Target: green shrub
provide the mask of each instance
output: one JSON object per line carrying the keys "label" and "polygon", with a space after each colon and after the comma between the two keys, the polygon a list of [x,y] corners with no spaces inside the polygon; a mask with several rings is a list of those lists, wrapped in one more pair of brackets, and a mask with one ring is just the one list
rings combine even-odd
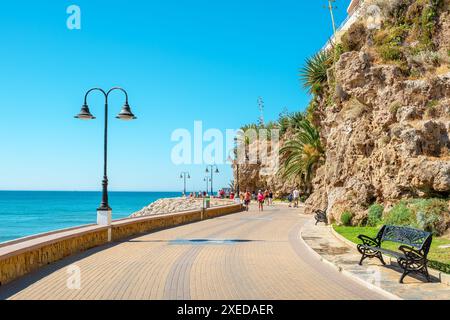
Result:
{"label": "green shrub", "polygon": [[340,43],[339,43],[334,46],[334,52],[333,61],[336,62],[340,59],[340,56],[345,52],[343,45]]}
{"label": "green shrub", "polygon": [[350,26],[347,32],[343,35],[341,40],[342,42],[342,47],[345,52],[352,51],[358,51],[362,48],[366,41],[367,31],[365,26],[362,22],[357,22]]}
{"label": "green shrub", "polygon": [[400,46],[399,46],[395,44],[385,44],[381,46],[380,46],[378,50],[379,54],[380,54],[384,61],[400,61],[404,58],[403,53]]}
{"label": "green shrub", "polygon": [[439,103],[439,101],[435,99],[428,101],[426,105],[427,108],[435,108]]}
{"label": "green shrub", "polygon": [[391,104],[390,108],[390,112],[395,115],[401,106],[401,103],[399,102],[395,102]]}
{"label": "green shrub", "polygon": [[384,220],[385,223],[391,225],[402,225],[409,226],[428,231],[437,236],[443,235],[450,226],[450,213],[447,200],[431,198],[432,199],[415,199],[406,201],[402,201],[393,207]]}
{"label": "green shrub", "polygon": [[410,208],[408,208],[407,204],[405,201],[401,201],[395,205],[390,211],[386,217],[385,220],[386,224],[391,225],[410,226],[414,226],[416,225],[416,221],[415,216],[413,212]]}
{"label": "green shrub", "polygon": [[343,212],[340,219],[341,219],[341,221],[342,225],[347,226],[351,226],[351,221],[353,217],[353,215],[350,211],[347,211]]}
{"label": "green shrub", "polygon": [[412,211],[416,216],[417,226],[421,229],[431,232],[435,235],[440,236],[447,230],[450,219],[450,215],[448,207],[447,201],[443,199],[420,199],[411,201],[410,207]]}
{"label": "green shrub", "polygon": [[420,41],[423,46],[429,49],[431,49],[434,47],[433,40],[438,18],[438,11],[442,1],[440,0],[433,0],[423,8],[420,23],[421,34]]}
{"label": "green shrub", "polygon": [[368,211],[367,226],[374,227],[378,225],[382,220],[382,216],[384,209],[384,208],[381,204],[375,203],[369,207]]}

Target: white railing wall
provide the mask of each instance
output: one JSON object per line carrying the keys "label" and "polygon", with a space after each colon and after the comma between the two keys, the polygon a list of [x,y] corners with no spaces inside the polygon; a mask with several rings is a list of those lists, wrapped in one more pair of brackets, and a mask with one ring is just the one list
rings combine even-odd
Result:
{"label": "white railing wall", "polygon": [[[336,30],[336,34],[338,34],[344,31],[347,31],[350,27],[354,23],[361,17],[365,10],[365,0],[360,0],[359,4],[355,7],[352,14],[347,16],[347,17],[339,26]],[[336,42],[335,35],[333,35],[322,48],[321,51],[324,51],[330,49],[335,42]]]}

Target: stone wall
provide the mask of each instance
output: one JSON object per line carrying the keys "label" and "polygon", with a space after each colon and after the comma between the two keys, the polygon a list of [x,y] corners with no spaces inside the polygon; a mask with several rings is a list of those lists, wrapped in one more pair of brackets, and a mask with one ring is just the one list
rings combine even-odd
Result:
{"label": "stone wall", "polygon": [[[0,286],[13,280],[47,265],[72,255],[108,243],[109,227],[102,227],[94,225],[62,230],[56,233],[55,231],[10,242],[0,246]],[[227,206],[217,207],[205,210],[196,210],[157,216],[125,219],[114,221],[111,227],[111,234],[112,242],[149,232],[178,226],[242,211],[242,205],[236,204]]]}
{"label": "stone wall", "polygon": [[[108,230],[106,227],[102,228],[99,227],[93,231],[85,233],[81,232],[70,237],[57,239],[48,243],[40,243],[26,247],[21,247],[19,250],[0,255],[0,285],[3,285],[19,277],[36,270],[41,267],[69,256],[107,243],[108,241]],[[5,246],[3,252],[9,248]],[[39,241],[32,241],[34,243]]]}
{"label": "stone wall", "polygon": [[189,223],[196,222],[201,220],[201,210],[195,210],[186,212],[161,216],[156,216],[133,219],[129,219],[113,223],[112,230],[112,237],[113,241],[117,241],[126,238],[136,235],[157,230],[173,227]]}

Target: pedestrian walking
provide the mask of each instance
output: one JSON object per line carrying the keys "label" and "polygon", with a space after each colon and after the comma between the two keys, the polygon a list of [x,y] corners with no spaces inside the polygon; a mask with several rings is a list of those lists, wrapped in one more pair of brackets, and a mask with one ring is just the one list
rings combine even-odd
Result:
{"label": "pedestrian walking", "polygon": [[297,208],[299,207],[299,199],[300,193],[298,189],[296,188],[292,193],[293,195],[294,207]]}
{"label": "pedestrian walking", "polygon": [[249,211],[249,207],[251,200],[251,196],[252,196],[250,192],[247,190],[245,193],[244,198],[244,202],[246,210],[247,211]]}
{"label": "pedestrian walking", "polygon": [[292,193],[290,193],[287,198],[289,203],[289,207],[292,207],[293,196]]}
{"label": "pedestrian walking", "polygon": [[270,205],[269,202],[269,190],[266,189],[264,193],[265,203],[268,207]]}
{"label": "pedestrian walking", "polygon": [[269,206],[272,206],[273,204],[273,193],[270,189],[269,192],[269,197],[268,195],[269,199]]}
{"label": "pedestrian walking", "polygon": [[265,198],[263,193],[260,189],[257,196],[258,206],[258,208],[260,212],[264,211],[264,202]]}

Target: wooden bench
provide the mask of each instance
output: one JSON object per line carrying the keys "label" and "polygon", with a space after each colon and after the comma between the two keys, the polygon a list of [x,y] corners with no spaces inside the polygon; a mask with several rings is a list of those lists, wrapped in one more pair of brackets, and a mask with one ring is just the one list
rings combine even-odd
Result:
{"label": "wooden bench", "polygon": [[[363,243],[357,245],[357,249],[362,255],[361,259],[359,263],[361,265],[365,258],[377,258],[385,265],[382,254],[383,253],[396,258],[398,263],[403,270],[403,273],[400,279],[400,283],[403,283],[403,279],[412,272],[419,273],[425,276],[428,282],[430,282],[430,278],[427,267],[428,262],[427,257],[432,241],[432,234],[428,232],[408,227],[396,226],[392,226],[384,225],[379,231],[376,238],[371,238],[365,235],[359,235],[358,237]],[[383,241],[389,241],[402,244],[399,248],[399,252],[381,248]]]}
{"label": "wooden bench", "polygon": [[326,211],[320,210],[316,210],[314,211],[315,215],[316,222],[315,225],[316,225],[320,222],[325,222],[323,223],[328,224],[328,220],[327,216]]}

